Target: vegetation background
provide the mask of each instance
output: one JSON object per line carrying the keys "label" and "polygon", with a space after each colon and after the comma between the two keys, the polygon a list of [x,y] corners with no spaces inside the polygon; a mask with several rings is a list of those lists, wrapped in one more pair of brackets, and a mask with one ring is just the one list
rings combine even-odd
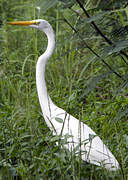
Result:
{"label": "vegetation background", "polygon": [[[0,76],[0,179],[57,179],[65,179],[82,180],[86,179],[90,180],[101,179],[128,180],[128,72],[128,5],[127,0],[43,0],[0,0]],[[116,157],[120,164],[121,169],[116,172],[109,172],[102,168],[81,161],[79,157],[74,156],[66,150],[61,149],[60,145],[56,147],[56,143],[59,139],[51,134],[44,121],[38,100],[35,81],[35,68],[37,59],[44,51],[47,45],[47,39],[43,33],[33,29],[21,27],[11,27],[7,25],[7,21],[22,20],[30,20],[39,18],[48,20],[52,25],[54,29],[56,37],[56,48],[52,57],[47,64],[46,76],[49,93],[55,103],[62,108],[91,127],[102,139]]]}

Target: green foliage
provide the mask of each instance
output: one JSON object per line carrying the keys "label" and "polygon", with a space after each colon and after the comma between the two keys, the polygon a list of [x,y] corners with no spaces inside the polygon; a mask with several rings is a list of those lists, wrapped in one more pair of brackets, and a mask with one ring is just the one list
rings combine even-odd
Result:
{"label": "green foliage", "polygon": [[[75,180],[80,179],[90,179],[97,180],[101,179],[126,180],[128,176],[128,99],[127,95],[128,87],[128,52],[128,35],[127,31],[128,19],[128,7],[127,0],[117,0],[111,1],[103,0],[70,0],[55,0],[18,0],[20,1],[12,0],[10,1],[0,0],[0,19],[1,23],[0,30],[0,67],[0,163],[0,179],[71,179]],[[57,105],[90,126],[103,140],[118,160],[122,169],[117,172],[109,172],[102,168],[81,161],[80,155],[75,156],[74,152],[71,153],[63,147],[66,142],[66,137],[61,142],[59,137],[53,136],[47,127],[43,118],[40,108],[37,95],[35,79],[35,69],[38,56],[43,53],[47,45],[47,39],[42,33],[29,28],[19,27],[9,27],[5,22],[15,20],[28,20],[37,18],[46,19],[51,23],[55,31],[56,39],[56,48],[54,54],[47,64],[46,75],[47,84],[50,96]],[[61,123],[63,119],[55,119]],[[79,2],[83,5],[83,10],[80,6]]]}

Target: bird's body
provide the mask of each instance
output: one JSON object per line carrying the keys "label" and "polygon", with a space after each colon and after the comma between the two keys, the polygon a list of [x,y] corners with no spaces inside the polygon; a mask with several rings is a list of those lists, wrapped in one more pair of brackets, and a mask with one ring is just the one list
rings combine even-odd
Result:
{"label": "bird's body", "polygon": [[90,163],[95,164],[99,166],[103,166],[108,169],[111,170],[116,170],[120,167],[117,161],[113,155],[110,151],[102,141],[96,134],[92,129],[85,124],[66,112],[62,109],[56,106],[52,101],[48,94],[45,79],[45,66],[48,60],[52,54],[54,49],[55,43],[54,34],[53,30],[51,26],[47,21],[38,19],[40,20],[29,21],[25,22],[13,22],[8,24],[19,25],[24,25],[36,28],[41,30],[47,35],[48,41],[48,45],[46,51],[39,58],[37,62],[36,69],[36,82],[39,100],[45,121],[46,121],[47,125],[53,133],[54,135],[58,135],[62,137],[62,138],[67,137],[67,142],[64,146],[71,151],[75,149],[76,147],[77,151],[74,153],[78,154],[80,151],[81,153],[81,158],[86,161]]}

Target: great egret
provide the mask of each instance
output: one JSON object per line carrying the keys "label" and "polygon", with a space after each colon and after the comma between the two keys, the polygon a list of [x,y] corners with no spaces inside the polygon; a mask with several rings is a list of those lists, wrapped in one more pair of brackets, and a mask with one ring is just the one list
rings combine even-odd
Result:
{"label": "great egret", "polygon": [[48,60],[52,54],[55,46],[55,41],[53,29],[49,23],[46,20],[38,19],[39,20],[25,21],[10,22],[7,24],[16,25],[20,25],[27,26],[38,29],[44,32],[46,35],[48,39],[48,45],[46,50],[39,58],[37,62],[36,69],[36,82],[39,100],[45,121],[46,121],[47,125],[53,133],[55,135],[60,135],[61,137],[62,138],[67,137],[67,143],[63,146],[71,151],[75,148],[77,149],[76,155],[77,153],[78,155],[80,151],[81,152],[81,156],[82,160],[83,160],[96,165],[105,167],[107,169],[111,170],[115,170],[119,169],[119,165],[117,161],[114,156],[102,141],[96,134],[92,129],[82,122],[72,116],[62,109],[56,106],[52,101],[48,94],[45,79],[45,66]]}

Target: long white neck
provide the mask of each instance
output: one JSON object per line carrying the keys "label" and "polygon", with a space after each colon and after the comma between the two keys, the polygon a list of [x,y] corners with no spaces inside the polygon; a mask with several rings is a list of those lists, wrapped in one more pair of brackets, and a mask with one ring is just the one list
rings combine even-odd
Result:
{"label": "long white neck", "polygon": [[44,117],[50,118],[50,107],[53,106],[53,103],[48,94],[45,80],[45,66],[48,60],[52,54],[55,46],[55,42],[54,33],[52,28],[50,24],[49,23],[49,28],[44,31],[44,30],[43,30],[47,36],[48,40],[48,45],[46,50],[39,58],[37,62],[36,69],[36,82],[38,95],[40,104]]}

